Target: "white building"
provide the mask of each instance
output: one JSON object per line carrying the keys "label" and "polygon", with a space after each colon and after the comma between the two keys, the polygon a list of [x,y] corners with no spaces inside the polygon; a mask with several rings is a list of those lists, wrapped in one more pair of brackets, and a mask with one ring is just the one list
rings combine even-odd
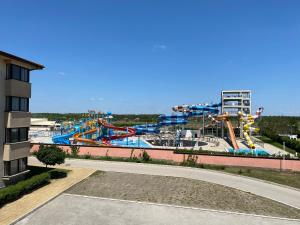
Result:
{"label": "white building", "polygon": [[31,122],[30,129],[32,131],[51,131],[59,129],[60,125],[61,124],[54,122],[56,121],[50,121],[46,118],[31,118]]}
{"label": "white building", "polygon": [[238,112],[241,111],[247,114],[251,114],[251,91],[249,90],[223,90],[221,93],[222,113],[228,112],[230,114],[228,115],[237,116]]}
{"label": "white building", "polygon": [[[222,91],[221,92],[221,104],[222,102],[221,110],[222,114],[227,113],[231,116],[238,116],[238,112],[240,111],[246,114],[251,114],[251,91],[249,90],[224,90]],[[240,125],[240,137],[244,136],[243,135],[242,129],[243,131],[242,125]],[[222,121],[222,137],[224,137],[224,124]]]}

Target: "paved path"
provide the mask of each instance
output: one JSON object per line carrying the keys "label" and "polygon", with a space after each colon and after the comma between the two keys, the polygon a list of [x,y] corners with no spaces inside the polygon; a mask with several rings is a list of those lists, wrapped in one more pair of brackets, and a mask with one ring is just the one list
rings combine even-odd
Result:
{"label": "paved path", "polygon": [[0,225],[6,224],[10,224],[33,210],[39,207],[43,204],[55,197],[73,185],[79,182],[87,177],[96,171],[93,169],[80,168],[76,168],[69,172],[67,177],[62,179],[52,180],[51,179],[51,183],[32,192],[23,196],[23,197],[11,203],[7,204],[0,209]]}
{"label": "paved path", "polygon": [[[143,174],[168,176],[181,177],[205,181],[223,185],[241,190],[272,199],[279,202],[292,206],[296,208],[300,209],[300,191],[299,191],[281,186],[259,181],[245,177],[231,175],[227,174],[203,169],[174,166],[157,165],[151,164],[136,163],[114,162],[95,160],[67,159],[65,163],[72,167],[91,168],[98,170],[107,171],[121,172]],[[39,163],[37,159],[33,157],[29,157],[29,164]]]}
{"label": "paved path", "polygon": [[268,224],[279,225],[293,225],[300,224],[300,220],[294,220],[269,217],[237,213],[232,213],[194,208],[139,202],[92,197],[64,194],[58,197],[34,212],[17,223],[17,225],[24,225],[28,224],[33,225],[56,225],[58,224],[63,225],[67,224],[80,225],[104,224],[109,225],[122,225],[126,224],[135,225],[148,225],[152,224],[159,225],[193,225],[197,224],[206,225],[228,225],[258,225],[256,224],[264,225]]}

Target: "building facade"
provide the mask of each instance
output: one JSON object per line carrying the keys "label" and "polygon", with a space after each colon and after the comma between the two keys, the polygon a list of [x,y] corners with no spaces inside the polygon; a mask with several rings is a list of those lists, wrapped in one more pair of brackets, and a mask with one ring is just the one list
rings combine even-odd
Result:
{"label": "building facade", "polygon": [[238,112],[241,111],[247,114],[251,114],[251,91],[249,90],[224,90],[221,92],[222,108],[222,113],[228,112],[230,114],[228,115],[237,116]]}
{"label": "building facade", "polygon": [[30,125],[30,121],[31,115],[29,111],[29,101],[31,94],[30,71],[44,68],[44,66],[19,57],[2,51],[0,51],[0,130],[0,187],[5,186],[5,183],[13,182],[22,178],[28,172],[27,167],[27,162],[30,149],[30,143],[28,139],[28,132]]}
{"label": "building facade", "polygon": [[[221,110],[222,114],[227,113],[231,116],[238,116],[238,112],[240,111],[246,114],[251,114],[251,91],[249,90],[223,90],[221,93],[221,104],[222,102]],[[243,125],[240,125],[239,134],[241,138],[243,137],[242,126]],[[224,137],[224,123],[222,126],[222,137]]]}

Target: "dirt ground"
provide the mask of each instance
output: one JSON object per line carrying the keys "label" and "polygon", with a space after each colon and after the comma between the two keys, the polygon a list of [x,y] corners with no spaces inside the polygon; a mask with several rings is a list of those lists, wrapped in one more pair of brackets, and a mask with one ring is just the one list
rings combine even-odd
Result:
{"label": "dirt ground", "polygon": [[275,201],[235,189],[207,182],[183,178],[146,175],[111,172],[104,172],[98,171],[88,178],[77,184],[70,189],[66,191],[67,193],[102,197],[129,200],[178,205],[238,212],[272,216],[292,218],[300,219],[300,210],[288,206]]}

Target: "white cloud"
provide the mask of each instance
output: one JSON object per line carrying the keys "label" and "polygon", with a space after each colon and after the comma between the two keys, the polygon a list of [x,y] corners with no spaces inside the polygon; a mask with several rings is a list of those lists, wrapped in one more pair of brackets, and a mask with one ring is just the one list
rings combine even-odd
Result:
{"label": "white cloud", "polygon": [[66,74],[67,73],[61,71],[56,74],[60,77],[64,77]]}
{"label": "white cloud", "polygon": [[91,96],[90,101],[95,101],[96,100],[93,96],[92,98]]}
{"label": "white cloud", "polygon": [[166,51],[167,50],[167,46],[163,44],[157,44],[153,45],[153,50],[156,51]]}
{"label": "white cloud", "polygon": [[103,101],[104,99],[105,98],[99,97],[98,96],[98,101]]}

